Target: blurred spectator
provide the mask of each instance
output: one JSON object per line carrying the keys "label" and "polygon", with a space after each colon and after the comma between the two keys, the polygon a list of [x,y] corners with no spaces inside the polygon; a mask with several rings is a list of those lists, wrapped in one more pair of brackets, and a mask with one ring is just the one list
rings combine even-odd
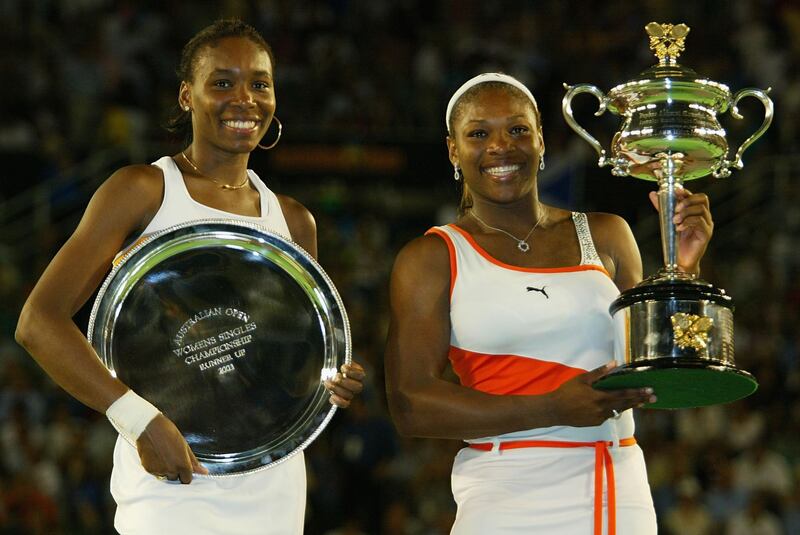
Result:
{"label": "blurred spectator", "polygon": [[788,535],[800,533],[800,485],[796,482],[793,493],[789,496],[787,496],[783,504],[782,511],[784,533]]}
{"label": "blurred spectator", "polygon": [[758,442],[736,460],[734,464],[734,479],[737,487],[753,492],[765,492],[774,494],[781,497],[789,494],[792,490],[792,470],[784,457],[768,448],[764,440]]}
{"label": "blurred spectator", "polygon": [[763,439],[765,427],[765,419],[764,415],[757,411],[751,409],[745,401],[732,406],[732,413],[728,421],[726,442],[736,451],[742,451],[753,446]]}
{"label": "blurred spectator", "polygon": [[734,481],[732,464],[727,455],[723,453],[716,456],[710,476],[710,483],[705,500],[707,508],[714,522],[720,525],[736,513],[745,509],[749,501],[750,492],[747,488],[735,485]]}
{"label": "blurred spectator", "polygon": [[782,531],[780,523],[777,517],[765,507],[766,497],[762,494],[757,493],[752,496],[749,504],[747,508],[738,512],[732,516],[727,524],[725,535],[782,535]]}
{"label": "blurred spectator", "polygon": [[375,412],[367,406],[368,398],[366,393],[352,402],[348,410],[344,412],[343,422],[335,431],[334,443],[337,445],[338,457],[342,465],[342,475],[345,480],[343,486],[344,496],[359,496],[358,500],[346,499],[343,505],[345,517],[353,517],[361,520],[361,525],[369,534],[380,531],[381,513],[388,500],[387,493],[391,490],[386,481],[388,463],[398,450],[393,426],[385,414]]}
{"label": "blurred spectator", "polygon": [[703,503],[699,500],[700,494],[700,485],[694,478],[688,477],[678,482],[676,492],[678,500],[677,505],[670,509],[665,516],[663,524],[671,535],[712,535],[712,518]]}

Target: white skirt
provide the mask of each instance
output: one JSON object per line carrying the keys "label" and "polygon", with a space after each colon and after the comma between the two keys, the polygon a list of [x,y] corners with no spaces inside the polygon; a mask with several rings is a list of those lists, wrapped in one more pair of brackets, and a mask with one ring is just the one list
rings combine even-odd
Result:
{"label": "white skirt", "polygon": [[142,469],[137,450],[119,437],[114,452],[114,467],[111,478],[111,492],[117,504],[114,526],[122,535],[172,535],[182,533],[197,535],[293,535],[303,533],[306,492],[306,478],[304,458],[302,452],[272,468],[248,475],[220,478],[195,477],[189,485],[160,481]]}
{"label": "white skirt", "polygon": [[[456,519],[451,533],[456,535],[503,534],[592,535],[594,531],[594,496],[595,452],[593,448],[535,448],[512,449],[494,452],[465,448],[456,455],[451,478],[452,490],[458,507]],[[656,519],[642,452],[637,445],[610,449],[615,477],[616,499],[616,535],[657,535]],[[607,493],[604,489],[602,534],[607,534]]]}

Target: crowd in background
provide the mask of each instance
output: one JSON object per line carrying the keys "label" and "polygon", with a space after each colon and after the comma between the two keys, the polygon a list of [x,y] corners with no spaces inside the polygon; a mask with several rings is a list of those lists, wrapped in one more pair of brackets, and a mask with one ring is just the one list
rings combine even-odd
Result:
{"label": "crowd in background", "polygon": [[[256,26],[276,51],[277,114],[287,129],[283,143],[394,144],[407,150],[442,145],[435,162],[374,178],[321,172],[307,178],[271,176],[269,160],[257,170],[267,183],[307,204],[317,218],[321,261],[343,295],[353,329],[354,353],[370,372],[368,388],[349,410],[341,411],[308,450],[308,534],[432,535],[448,533],[455,513],[448,476],[459,442],[398,437],[388,415],[383,387],[382,355],[388,317],[387,282],[394,255],[404,242],[445,218],[457,200],[444,149],[444,108],[451,92],[469,76],[491,69],[515,74],[532,88],[542,109],[548,166],[541,180],[550,182],[554,196],[580,210],[643,206],[625,214],[636,229],[647,200],[629,195],[637,187],[616,185],[607,170],[592,169],[593,161],[561,118],[562,82],[591,82],[606,90],[654,64],[642,27],[651,20],[685,22],[692,27],[682,61],[704,76],[733,87],[771,87],[778,114],[769,133],[752,148],[744,169],[723,186],[707,182],[717,223],[716,234],[703,266],[703,276],[735,296],[736,363],[756,376],[761,386],[754,396],[732,404],[680,411],[637,411],[637,438],[645,452],[661,532],[672,535],[790,535],[800,533],[800,189],[793,155],[800,147],[800,5],[790,0],[674,3],[665,0],[585,2],[549,0],[518,2],[379,0],[177,2],[0,0],[0,65],[6,81],[0,87],[0,152],[4,175],[0,181],[0,204],[41,182],[66,177],[66,184],[46,200],[57,213],[59,203],[91,194],[67,180],[91,156],[109,149],[123,150],[122,163],[148,161],[181,148],[159,128],[176,102],[175,66],[182,44],[217,16],[239,16]],[[48,380],[12,340],[19,306],[70,228],[37,219],[34,254],[20,254],[19,243],[0,243],[0,534],[111,534],[114,506],[107,488],[115,433],[104,417],[81,406]],[[741,104],[753,119],[726,125],[735,145],[757,126],[761,110]],[[657,246],[642,244],[649,271],[659,259]],[[594,128],[612,133],[619,119],[604,118]]]}

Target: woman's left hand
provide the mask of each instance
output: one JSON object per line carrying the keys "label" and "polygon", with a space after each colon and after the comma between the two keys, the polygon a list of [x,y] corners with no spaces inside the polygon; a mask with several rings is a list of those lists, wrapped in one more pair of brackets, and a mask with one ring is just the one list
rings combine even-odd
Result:
{"label": "woman's left hand", "polygon": [[[702,193],[693,194],[688,189],[676,190],[676,207],[673,222],[678,235],[677,252],[677,261],[679,269],[685,272],[699,274],[700,268],[700,261],[704,254],[713,233],[714,224],[711,215],[708,196]],[[656,192],[650,192],[650,200],[658,210],[658,197]]]}
{"label": "woman's left hand", "polygon": [[351,363],[342,365],[341,370],[333,379],[324,381],[324,384],[330,393],[330,402],[341,408],[347,408],[354,397],[363,391],[363,382],[366,374],[362,366],[352,360]]}

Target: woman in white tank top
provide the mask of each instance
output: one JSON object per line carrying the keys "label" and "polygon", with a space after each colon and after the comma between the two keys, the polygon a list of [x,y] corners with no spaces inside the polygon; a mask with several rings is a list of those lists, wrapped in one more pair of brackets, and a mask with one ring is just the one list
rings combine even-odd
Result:
{"label": "woman in white tank top", "polygon": [[[97,288],[120,250],[133,240],[179,223],[206,218],[227,218],[253,221],[292,239],[316,258],[316,229],[313,217],[300,203],[288,197],[275,195],[247,166],[250,154],[265,136],[274,118],[273,59],[271,49],[255,29],[237,20],[221,20],[199,32],[185,45],[178,70],[181,80],[178,96],[179,111],[170,125],[178,132],[191,133],[191,142],[182,152],[149,165],[132,165],[116,171],[94,195],[77,229],[52,261],[24,304],[17,329],[16,338],[59,386],[90,407],[106,414],[137,443],[136,449],[120,438],[115,449],[111,489],[118,506],[114,527],[123,534],[294,534],[302,532],[305,501],[305,470],[301,454],[266,471],[234,478],[212,479],[192,476],[206,473],[173,423],[116,378],[111,376],[71,318]],[[361,389],[365,372],[354,362],[326,384],[334,404],[344,408]]]}
{"label": "woman in white tank top", "polygon": [[[459,219],[410,242],[398,255],[391,279],[391,319],[386,354],[387,394],[392,415],[402,435],[466,440],[468,444],[455,459],[451,484],[458,507],[453,534],[655,535],[657,527],[641,451],[635,443],[631,408],[654,402],[658,393],[646,388],[606,392],[592,388],[592,383],[613,369],[612,322],[607,308],[617,294],[641,281],[641,259],[630,229],[621,217],[600,213],[582,214],[543,204],[537,196],[537,172],[544,167],[544,145],[540,116],[534,97],[521,82],[503,74],[487,73],[467,81],[451,98],[446,115],[448,149],[456,180],[463,180],[464,191]],[[674,219],[680,232],[679,263],[682,270],[697,272],[713,228],[706,195],[684,193]],[[458,376],[460,385],[444,377],[448,364]]]}

